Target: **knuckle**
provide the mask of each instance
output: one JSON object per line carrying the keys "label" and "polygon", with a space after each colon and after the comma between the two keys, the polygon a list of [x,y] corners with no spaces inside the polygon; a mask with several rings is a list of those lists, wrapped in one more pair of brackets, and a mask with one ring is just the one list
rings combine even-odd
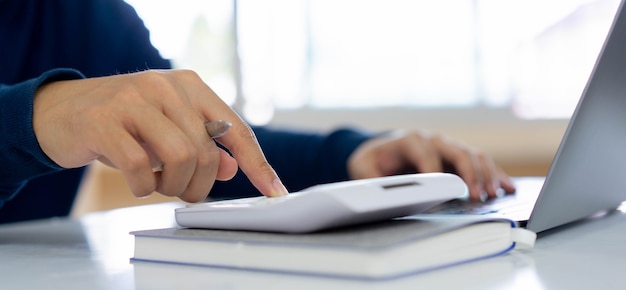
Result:
{"label": "knuckle", "polygon": [[192,146],[180,145],[171,148],[166,155],[160,156],[166,170],[168,168],[171,170],[180,170],[189,168],[193,168],[192,163],[194,166],[199,155],[197,149]]}
{"label": "knuckle", "polygon": [[241,152],[239,151],[246,146],[250,146],[252,144],[257,147],[259,147],[259,145],[255,135],[251,128],[241,121],[237,126],[233,125],[233,134],[235,134],[239,140],[244,142],[236,142],[230,145],[233,153]]}
{"label": "knuckle", "polygon": [[189,84],[190,83],[197,83],[201,82],[204,83],[202,79],[198,73],[192,70],[186,69],[178,69],[174,70],[170,70],[166,72],[159,72],[168,78],[172,79],[171,81],[175,81],[173,79],[175,79],[178,81]]}
{"label": "knuckle", "polygon": [[138,174],[147,167],[150,163],[150,158],[146,153],[142,152],[126,152],[124,159],[125,160],[123,164],[119,165],[120,169],[127,172],[132,175]]}
{"label": "knuckle", "polygon": [[178,165],[187,164],[192,162],[198,158],[198,150],[194,147],[190,145],[180,145],[179,148],[171,150],[170,151],[172,155],[168,161]]}
{"label": "knuckle", "polygon": [[487,154],[482,151],[475,149],[471,151],[473,152],[473,153],[476,158],[481,161],[485,161],[489,159],[488,158]]}
{"label": "knuckle", "polygon": [[276,176],[276,174],[275,172],[267,160],[263,158],[256,163],[258,167],[264,174],[269,175]]}
{"label": "knuckle", "polygon": [[252,139],[256,140],[256,138],[251,128],[244,123],[242,123],[238,126],[236,131],[238,135],[239,136],[246,139]]}
{"label": "knuckle", "polygon": [[182,70],[177,70],[176,73],[181,75],[181,77],[191,79],[200,79],[200,78],[199,74],[192,70],[184,69],[180,69]]}
{"label": "knuckle", "polygon": [[152,84],[156,85],[164,83],[169,83],[171,78],[167,72],[165,71],[149,70],[136,74],[136,77],[140,79],[138,80],[143,83]]}
{"label": "knuckle", "polygon": [[[140,73],[136,76],[139,79],[134,83],[140,84],[144,87],[156,91],[161,96],[168,96],[175,92],[176,92],[176,87],[175,82],[173,78],[169,73],[162,71],[148,71]],[[134,89],[138,90],[136,87]]]}
{"label": "knuckle", "polygon": [[417,144],[423,144],[430,143],[431,139],[430,141],[429,135],[427,132],[419,130],[412,130],[410,131],[399,136],[401,136],[400,141],[408,145]]}
{"label": "knuckle", "polygon": [[443,136],[442,136],[439,134],[430,134],[430,135],[428,138],[430,142],[439,145],[441,145],[445,143]]}
{"label": "knuckle", "polygon": [[199,153],[197,157],[197,162],[200,167],[208,167],[213,165],[217,163],[216,161],[219,159],[219,152],[216,150],[207,150]]}
{"label": "knuckle", "polygon": [[155,190],[156,192],[156,185],[144,184],[137,184],[132,190],[133,194],[137,197],[145,197],[151,195]]}

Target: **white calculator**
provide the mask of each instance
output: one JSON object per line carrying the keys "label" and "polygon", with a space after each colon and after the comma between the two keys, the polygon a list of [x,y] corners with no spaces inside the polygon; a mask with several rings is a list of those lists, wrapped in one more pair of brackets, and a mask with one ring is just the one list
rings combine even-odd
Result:
{"label": "white calculator", "polygon": [[175,210],[176,220],[180,226],[195,228],[240,230],[299,233],[312,232],[342,226],[378,221],[420,213],[438,204],[467,194],[467,186],[461,178],[454,174],[442,173],[421,173],[339,182],[314,186],[304,190],[279,197],[257,197],[193,204]]}

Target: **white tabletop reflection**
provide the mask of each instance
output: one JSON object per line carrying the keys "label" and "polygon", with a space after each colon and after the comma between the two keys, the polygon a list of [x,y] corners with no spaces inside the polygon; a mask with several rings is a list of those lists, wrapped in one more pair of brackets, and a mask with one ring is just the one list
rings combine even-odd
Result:
{"label": "white tabletop reflection", "polygon": [[200,267],[151,263],[130,263],[133,252],[133,236],[128,232],[136,230],[175,226],[173,210],[182,205],[177,203],[162,204],[122,209],[92,214],[78,220],[58,219],[13,224],[0,226],[0,278],[2,289],[247,289],[412,289],[420,288],[435,289],[626,289],[626,214],[622,208],[606,216],[590,219],[540,236],[534,249],[514,252],[502,256],[394,280],[382,281],[363,281]]}

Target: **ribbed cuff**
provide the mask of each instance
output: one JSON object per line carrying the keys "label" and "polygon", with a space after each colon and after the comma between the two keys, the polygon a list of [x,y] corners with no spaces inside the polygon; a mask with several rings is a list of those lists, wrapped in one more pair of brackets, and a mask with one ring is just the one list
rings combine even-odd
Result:
{"label": "ribbed cuff", "polygon": [[78,79],[85,78],[80,72],[72,69],[55,69],[46,72],[37,78],[13,85],[0,87],[0,137],[4,140],[0,146],[0,170],[2,177],[0,188],[4,188],[10,185],[16,186],[33,177],[43,174],[58,171],[63,169],[48,157],[42,150],[35,135],[32,122],[33,118],[33,98],[38,88],[47,83],[56,81]]}

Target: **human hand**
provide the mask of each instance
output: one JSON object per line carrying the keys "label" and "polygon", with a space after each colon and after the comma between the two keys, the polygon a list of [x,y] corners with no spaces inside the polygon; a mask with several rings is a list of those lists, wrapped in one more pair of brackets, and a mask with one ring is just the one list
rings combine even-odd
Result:
{"label": "human hand", "polygon": [[348,171],[351,178],[356,179],[386,176],[406,173],[451,171],[457,174],[467,183],[469,190],[469,197],[474,200],[482,200],[485,192],[489,198],[497,197],[498,189],[502,188],[506,193],[512,193],[516,190],[510,179],[501,168],[497,166],[491,158],[484,153],[443,136],[434,135],[419,131],[406,132],[402,131],[396,131],[391,133],[366,141],[353,152],[348,161]]}
{"label": "human hand", "polygon": [[[288,193],[271,166],[267,162],[252,131],[246,123],[226,104],[192,71],[180,70],[151,71],[107,77],[55,82],[44,85],[35,93],[33,116],[33,128],[42,150],[61,167],[68,168],[80,167],[97,159],[119,169],[124,176],[132,192],[137,196],[146,196],[155,191],[168,196],[177,196],[184,201],[195,202],[205,199],[215,180],[229,180],[234,176],[239,166],[261,192],[266,196],[280,195]],[[232,152],[232,156],[219,148],[205,131],[204,122],[224,119],[232,124],[231,130],[218,141]],[[152,168],[163,163],[163,171],[153,172]]]}

